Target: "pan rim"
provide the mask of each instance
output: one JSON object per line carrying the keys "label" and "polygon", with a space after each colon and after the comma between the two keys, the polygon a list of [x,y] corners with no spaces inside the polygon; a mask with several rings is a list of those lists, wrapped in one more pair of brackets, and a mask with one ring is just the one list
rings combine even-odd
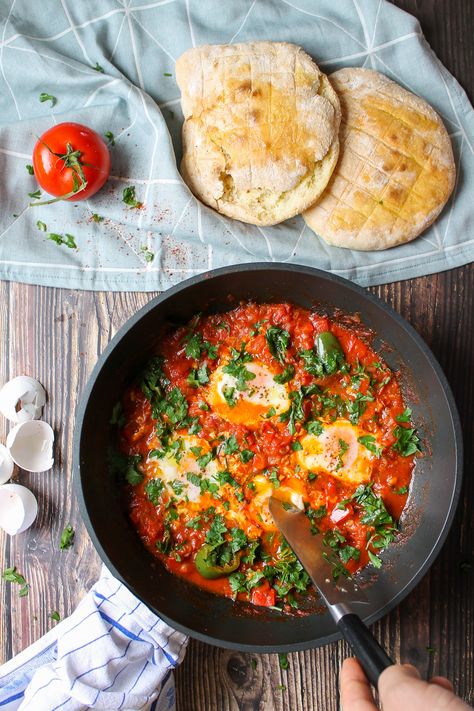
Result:
{"label": "pan rim", "polygon": [[[364,617],[365,622],[370,625],[391,611],[410,593],[427,573],[440,553],[452,525],[461,494],[463,469],[463,448],[461,424],[453,393],[446,377],[434,354],[414,328],[388,304],[362,287],[340,276],[318,269],[302,265],[277,262],[257,262],[237,264],[206,271],[185,280],[156,296],[130,317],[117,332],[100,355],[89,377],[76,410],[73,450],[73,473],[75,494],[78,501],[80,513],[93,544],[101,559],[112,573],[135,595],[139,597],[133,587],[118,570],[105,551],[94,529],[88,510],[83,490],[80,469],[80,448],[83,425],[88,402],[97,380],[111,353],[137,322],[170,297],[207,280],[240,272],[274,271],[307,274],[343,286],[385,311],[414,342],[427,359],[439,383],[445,399],[454,435],[455,468],[452,491],[448,512],[441,528],[422,564],[404,587],[369,616]],[[300,651],[325,645],[341,639],[342,635],[337,632],[310,640],[286,644],[247,644],[218,639],[178,623],[152,606],[153,611],[170,626],[198,640],[223,648],[247,652],[268,653]],[[151,606],[149,602],[143,601],[144,605]]]}

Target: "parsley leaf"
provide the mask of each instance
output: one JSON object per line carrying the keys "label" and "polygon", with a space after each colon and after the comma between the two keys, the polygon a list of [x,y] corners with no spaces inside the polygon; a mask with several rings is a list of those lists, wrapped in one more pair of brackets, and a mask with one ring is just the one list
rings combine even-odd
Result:
{"label": "parsley leaf", "polygon": [[143,205],[143,203],[136,200],[135,193],[135,186],[129,186],[123,189],[122,200],[125,204],[132,208],[141,208]]}
{"label": "parsley leaf", "polygon": [[358,442],[362,444],[365,448],[372,452],[378,458],[380,458],[382,454],[383,448],[377,444],[377,439],[372,435],[369,434],[358,437]]}
{"label": "parsley leaf", "polygon": [[227,438],[224,442],[222,446],[222,453],[225,455],[230,455],[235,453],[239,451],[239,446],[235,435],[231,435],[231,436]]}
{"label": "parsley leaf", "polygon": [[193,387],[197,388],[201,385],[206,385],[209,381],[209,370],[205,362],[197,369],[192,369],[189,374],[187,378],[187,382]]}
{"label": "parsley leaf", "polygon": [[319,420],[310,420],[306,422],[305,426],[309,434],[312,434],[316,436],[320,436],[322,434],[323,430],[323,426],[321,421]]}
{"label": "parsley leaf", "polygon": [[248,463],[255,456],[253,451],[246,449],[245,449],[240,452],[240,458],[243,463]]}
{"label": "parsley leaf", "polygon": [[289,668],[288,655],[287,653],[279,653],[278,655],[280,668],[283,670],[287,670]]}
{"label": "parsley leaf", "polygon": [[367,394],[357,393],[356,397],[354,401],[348,401],[346,406],[349,417],[350,422],[353,424],[358,424],[360,418],[364,413],[367,407],[366,403],[374,401],[374,398],[368,391]]}
{"label": "parsley leaf", "polygon": [[67,550],[73,545],[75,534],[74,530],[71,525],[67,525],[64,529],[61,535],[60,544],[60,550]]}
{"label": "parsley leaf", "polygon": [[52,619],[54,621],[59,622],[60,620],[60,616],[58,611],[52,611],[50,614],[50,619]]}
{"label": "parsley leaf", "polygon": [[47,239],[52,241],[59,245],[65,245],[71,249],[78,249],[76,244],[75,239],[72,235],[67,233],[63,236],[59,234],[55,233],[48,233]]}
{"label": "parsley leaf", "polygon": [[278,469],[274,468],[270,470],[266,470],[264,473],[268,475],[269,480],[272,484],[275,489],[280,487],[280,482],[278,476]]}
{"label": "parsley leaf", "polygon": [[155,478],[148,481],[144,488],[148,499],[154,506],[158,506],[160,502],[162,494],[164,490],[164,485],[160,478]]}
{"label": "parsley leaf", "polygon": [[412,411],[408,406],[400,415],[396,416],[396,421],[400,423],[405,423],[410,422],[410,420],[412,413]]}
{"label": "parsley leaf", "polygon": [[405,457],[411,456],[420,450],[419,443],[419,439],[414,428],[407,428],[399,425],[394,429],[393,433],[396,438],[396,442],[391,447]]}
{"label": "parsley leaf", "polygon": [[275,375],[273,379],[276,383],[280,384],[284,384],[290,381],[293,377],[295,373],[295,369],[293,365],[287,365],[281,374]]}
{"label": "parsley leaf", "polygon": [[339,438],[338,442],[339,444],[338,461],[336,466],[335,469],[337,471],[343,467],[344,463],[343,459],[344,455],[348,450],[349,448],[349,444],[344,440],[340,438]]}
{"label": "parsley leaf", "polygon": [[284,364],[285,355],[290,341],[290,335],[288,331],[275,326],[269,326],[265,335],[270,354],[279,361],[283,366]]}
{"label": "parsley leaf", "polygon": [[52,102],[51,103],[51,108],[55,105],[57,101],[56,97],[50,94],[43,92],[41,92],[39,97],[39,101],[42,103],[48,101]]}
{"label": "parsley leaf", "polygon": [[[246,368],[245,363],[251,362],[253,358],[250,354],[245,351],[245,343],[242,343],[240,350],[236,350],[235,348],[231,348],[232,359],[223,368],[223,372],[232,376],[235,380],[235,386],[238,391],[242,392],[248,390],[248,382],[254,379],[257,376]],[[226,395],[223,396],[227,399]]]}

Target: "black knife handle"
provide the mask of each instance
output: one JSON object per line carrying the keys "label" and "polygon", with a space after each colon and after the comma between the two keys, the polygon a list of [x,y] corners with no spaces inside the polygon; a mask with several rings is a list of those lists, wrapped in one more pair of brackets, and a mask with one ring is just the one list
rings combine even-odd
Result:
{"label": "black knife handle", "polygon": [[352,613],[343,615],[336,624],[346,640],[350,645],[355,655],[359,661],[367,677],[373,686],[377,688],[379,676],[386,668],[394,663],[379,644],[373,635],[358,615]]}

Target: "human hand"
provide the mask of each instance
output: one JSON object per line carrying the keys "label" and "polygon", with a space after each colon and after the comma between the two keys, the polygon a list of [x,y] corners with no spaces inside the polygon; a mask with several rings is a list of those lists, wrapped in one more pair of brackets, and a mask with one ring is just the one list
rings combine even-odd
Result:
{"label": "human hand", "polygon": [[[428,682],[422,680],[417,669],[410,665],[391,665],[380,675],[378,687],[380,702],[384,711],[445,711],[465,711],[472,708],[454,694],[452,685],[449,680],[443,677],[434,677]],[[370,685],[358,661],[354,657],[345,660],[342,666],[340,682],[341,691],[342,711],[377,711]]]}

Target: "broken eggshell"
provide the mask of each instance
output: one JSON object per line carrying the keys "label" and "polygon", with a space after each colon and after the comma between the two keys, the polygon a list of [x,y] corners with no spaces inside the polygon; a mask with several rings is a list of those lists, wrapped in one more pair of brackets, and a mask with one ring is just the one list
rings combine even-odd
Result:
{"label": "broken eggshell", "polygon": [[17,484],[5,484],[0,489],[0,528],[10,535],[15,535],[24,531],[33,523],[36,518],[38,509],[37,501],[33,493],[25,487]]}
{"label": "broken eggshell", "polygon": [[54,432],[48,424],[42,421],[35,421],[31,420],[17,425],[9,432],[6,443],[14,462],[21,468],[27,471],[34,472],[42,472],[51,468],[54,462],[53,455]]}
{"label": "broken eggshell", "polygon": [[0,444],[0,484],[3,484],[11,478],[13,471],[14,467],[14,463],[9,451],[3,444]]}
{"label": "broken eggshell", "polygon": [[42,413],[42,409],[46,402],[46,393],[42,385],[36,380],[28,376],[17,376],[5,384],[0,391],[0,412],[9,420],[15,423],[20,423],[40,418]]}

